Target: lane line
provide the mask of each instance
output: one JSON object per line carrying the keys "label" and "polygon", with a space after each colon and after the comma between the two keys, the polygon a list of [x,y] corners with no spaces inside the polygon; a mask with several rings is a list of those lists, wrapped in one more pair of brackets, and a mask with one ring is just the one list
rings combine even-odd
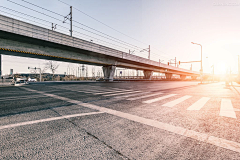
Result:
{"label": "lane line", "polygon": [[58,117],[55,117],[43,119],[31,121],[24,122],[12,124],[1,126],[0,125],[0,130],[5,129],[17,127],[22,126],[34,124],[46,122],[53,121],[57,120],[70,118],[75,117],[79,117],[89,115],[100,114],[105,112],[91,112],[89,113],[84,113],[78,114],[66,115]]}
{"label": "lane line", "polygon": [[165,96],[164,96],[152,99],[144,101],[142,102],[145,103],[150,104],[151,103],[159,101],[164,99],[169,98],[176,95],[177,94],[170,94]]}
{"label": "lane line", "polygon": [[150,92],[144,92],[140,93],[132,94],[120,96],[113,97],[116,98],[124,98],[128,97],[137,96],[149,93]]}
{"label": "lane line", "polygon": [[232,118],[236,118],[236,115],[230,99],[222,99],[221,101],[220,116],[228,117]]}
{"label": "lane line", "polygon": [[[122,92],[126,92],[126,91],[113,91],[109,92],[105,92],[97,93],[93,93],[96,95],[106,94],[117,93]],[[128,92],[129,92],[128,90],[127,93]],[[132,91],[133,91],[133,90],[132,89]]]}
{"label": "lane line", "polygon": [[118,93],[114,94],[104,95],[102,96],[112,96],[125,94],[134,93],[138,93],[142,91],[130,91],[132,92],[128,92]]}
{"label": "lane line", "polygon": [[208,97],[203,97],[200,99],[189,107],[188,106],[187,110],[200,110],[208,101],[209,100],[211,99]]}
{"label": "lane line", "polygon": [[[220,138],[203,133],[198,132],[196,131],[190,130],[180,127],[165,123],[150,119],[145,118],[130,114],[119,111],[114,110],[98,106],[92,104],[86,103],[80,102],[82,101],[73,100],[63,97],[52,95],[50,96],[54,96],[57,98],[65,99],[70,101],[75,102],[75,104],[85,107],[97,110],[113,115],[130,120],[136,122],[150,126],[164,130],[175,134],[180,135],[187,137],[210,144],[230,150],[240,153],[240,143]],[[24,88],[26,90],[35,92],[37,91],[35,90]],[[38,91],[36,92],[40,93],[44,94],[44,92]]]}
{"label": "lane line", "polygon": [[149,98],[147,97],[155,96],[160,94],[164,94],[160,92],[158,93],[156,93],[143,96],[132,98],[126,99],[129,100],[136,100],[144,98]]}
{"label": "lane line", "polygon": [[174,100],[164,104],[162,106],[168,107],[172,107],[188,99],[192,97],[192,96],[187,95],[185,96],[184,96],[180,98]]}
{"label": "lane line", "polygon": [[125,90],[119,89],[121,90],[113,89],[103,89],[99,88],[99,90],[93,89],[78,89],[70,87],[66,88],[67,87],[62,87],[62,89],[73,91],[77,92],[90,93],[95,95],[104,94],[114,93],[128,91],[135,91],[133,90]]}

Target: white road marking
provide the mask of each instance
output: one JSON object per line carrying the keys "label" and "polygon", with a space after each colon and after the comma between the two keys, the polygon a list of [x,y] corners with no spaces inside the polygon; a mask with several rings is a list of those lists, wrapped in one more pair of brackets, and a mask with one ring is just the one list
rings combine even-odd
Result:
{"label": "white road marking", "polygon": [[89,113],[74,114],[70,115],[64,115],[59,117],[55,117],[43,119],[31,121],[23,122],[12,124],[1,126],[0,125],[0,130],[5,129],[12,128],[20,126],[35,124],[40,123],[52,121],[68,118],[77,117],[89,115],[98,114],[105,113],[103,112],[91,112]]}
{"label": "white road marking", "polygon": [[139,91],[130,91],[132,92],[128,92],[118,93],[114,94],[104,95],[102,96],[112,96],[125,94],[134,93],[141,92]]}
{"label": "white road marking", "polygon": [[[127,92],[125,91],[118,91],[120,90],[116,91],[106,92],[94,93],[95,95],[106,94],[116,93],[123,92]],[[128,90],[128,92],[129,92],[129,91]]]}
{"label": "white road marking", "polygon": [[145,101],[143,101],[143,103],[147,103],[147,104],[159,101],[164,99],[169,98],[176,95],[177,94],[170,94],[165,96],[164,96],[152,99]]}
{"label": "white road marking", "polygon": [[154,96],[161,94],[164,94],[160,92],[152,94],[151,94],[137,97],[133,98],[126,99],[129,100],[136,100],[149,97]]}
{"label": "white road marking", "polygon": [[221,101],[220,116],[223,116],[232,118],[236,118],[236,113],[235,115],[234,109],[233,107],[230,99],[222,99]]}
{"label": "white road marking", "polygon": [[189,96],[187,95],[185,96],[184,96],[180,98],[174,100],[164,104],[161,106],[172,107],[186,100],[187,99],[191,98],[193,96]]}
{"label": "white road marking", "polygon": [[[97,110],[110,114],[136,122],[150,126],[164,130],[173,133],[187,137],[210,144],[227,149],[240,153],[240,143],[220,138],[203,133],[198,132],[196,131],[190,130],[180,127],[161,122],[154,120],[145,118],[114,110],[102,107],[87,103],[84,103],[80,101],[68,99],[68,98],[53,95],[55,96],[55,98],[67,99],[75,102],[75,104],[85,107]],[[33,90],[32,89],[24,88],[25,90],[41,93],[45,94],[44,93],[44,92]]]}
{"label": "white road marking", "polygon": [[113,97],[116,98],[123,98],[135,96],[139,96],[140,95],[150,93],[148,92],[144,92],[140,93],[133,94],[120,96]]}
{"label": "white road marking", "polygon": [[207,103],[210,98],[208,97],[203,97],[189,107],[188,106],[187,110],[199,110]]}
{"label": "white road marking", "polygon": [[114,93],[128,91],[135,91],[133,90],[128,90],[115,88],[109,89],[101,88],[93,89],[95,88],[91,89],[78,89],[70,87],[66,88],[68,87],[62,87],[62,89],[73,91],[77,92],[90,93],[96,95],[105,94]]}
{"label": "white road marking", "polygon": [[132,90],[126,89],[114,88],[108,88],[112,90],[127,91],[134,91]]}

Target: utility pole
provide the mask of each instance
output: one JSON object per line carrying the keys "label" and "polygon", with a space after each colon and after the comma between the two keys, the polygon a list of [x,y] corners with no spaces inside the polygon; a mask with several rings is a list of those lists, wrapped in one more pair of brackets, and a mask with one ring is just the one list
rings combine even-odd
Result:
{"label": "utility pole", "polygon": [[177,61],[176,60],[176,56],[175,58],[175,66],[176,68]]}
{"label": "utility pole", "polygon": [[70,35],[72,38],[72,6],[70,6]]}
{"label": "utility pole", "polygon": [[213,66],[213,76],[214,74],[214,64]]}
{"label": "utility pole", "polygon": [[96,67],[92,66],[92,79],[95,78],[95,68]]}
{"label": "utility pole", "polygon": [[72,36],[72,31],[73,33],[72,28],[72,6],[70,6],[70,12],[66,17],[65,15],[63,23],[66,23],[66,20],[69,20],[70,22],[70,31],[69,29],[71,38]]}
{"label": "utility pole", "polygon": [[55,26],[53,22],[52,25],[52,30],[55,30],[57,25],[56,23]]}
{"label": "utility pole", "polygon": [[84,77],[85,73],[84,74],[85,68],[84,63],[82,66],[82,77]]}
{"label": "utility pole", "polygon": [[39,69],[40,78],[40,82],[41,82],[41,78],[42,80],[41,75],[41,68],[35,68],[37,67],[34,68],[28,67],[28,69],[36,69],[34,70]]}
{"label": "utility pole", "polygon": [[150,44],[149,46],[148,50],[149,48],[148,52],[149,52],[148,58],[150,61]]}
{"label": "utility pole", "polygon": [[[149,47],[140,51],[140,52],[147,51],[148,53],[148,58],[150,61],[150,44]],[[129,52],[130,54],[130,49]]]}
{"label": "utility pole", "polygon": [[240,63],[239,54],[238,57],[238,75],[240,78]]}

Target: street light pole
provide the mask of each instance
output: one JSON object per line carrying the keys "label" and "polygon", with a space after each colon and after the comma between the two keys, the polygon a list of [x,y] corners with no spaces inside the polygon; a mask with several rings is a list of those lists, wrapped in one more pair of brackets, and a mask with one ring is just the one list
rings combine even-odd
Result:
{"label": "street light pole", "polygon": [[28,67],[28,69],[36,69],[34,70],[39,69],[40,73],[40,81],[41,83],[41,78],[42,80],[41,75],[41,68],[35,68],[37,67],[34,68]]}
{"label": "street light pole", "polygon": [[201,76],[201,84],[202,82],[203,71],[202,60],[202,45],[197,43],[191,42],[193,44],[200,45],[201,49],[201,68],[200,72]]}

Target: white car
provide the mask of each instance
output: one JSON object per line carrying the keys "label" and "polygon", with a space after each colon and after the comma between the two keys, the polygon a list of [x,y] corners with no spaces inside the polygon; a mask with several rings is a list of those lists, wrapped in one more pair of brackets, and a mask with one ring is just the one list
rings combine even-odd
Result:
{"label": "white car", "polygon": [[33,78],[34,79],[29,78],[28,81],[31,82],[37,82],[37,80]]}
{"label": "white car", "polygon": [[21,80],[17,81],[13,84],[16,86],[21,86],[27,84],[29,84],[24,80]]}

